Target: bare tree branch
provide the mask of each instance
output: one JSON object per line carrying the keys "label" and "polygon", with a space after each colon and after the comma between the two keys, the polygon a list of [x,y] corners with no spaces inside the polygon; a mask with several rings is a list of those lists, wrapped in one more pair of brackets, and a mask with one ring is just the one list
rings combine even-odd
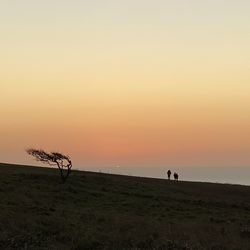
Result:
{"label": "bare tree branch", "polygon": [[25,151],[30,155],[34,157],[37,161],[42,162],[51,166],[57,166],[60,172],[61,177],[63,182],[65,182],[69,175],[71,171],[72,166],[72,162],[69,156],[56,152],[54,152],[48,153],[43,150],[31,149],[29,149]]}

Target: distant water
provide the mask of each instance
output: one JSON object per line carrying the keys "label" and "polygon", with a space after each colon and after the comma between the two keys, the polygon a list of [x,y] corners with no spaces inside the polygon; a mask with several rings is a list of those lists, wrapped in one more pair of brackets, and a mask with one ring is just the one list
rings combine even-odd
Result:
{"label": "distant water", "polygon": [[164,168],[160,167],[130,167],[114,166],[116,167],[97,168],[99,167],[84,168],[83,170],[115,174],[135,176],[149,177],[158,178],[166,178],[166,171],[170,168],[173,174],[176,171],[179,175],[180,180],[191,181],[211,182],[222,183],[237,184],[246,185],[250,185],[250,167],[177,167],[179,168],[173,167],[168,167]]}

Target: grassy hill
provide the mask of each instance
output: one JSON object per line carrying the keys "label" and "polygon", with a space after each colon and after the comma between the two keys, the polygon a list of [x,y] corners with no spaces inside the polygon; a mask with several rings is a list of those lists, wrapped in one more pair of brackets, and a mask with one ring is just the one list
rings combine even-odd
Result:
{"label": "grassy hill", "polygon": [[0,164],[0,249],[61,249],[180,249],[211,249],[215,250],[224,249],[250,249],[250,187],[235,185],[183,182],[178,182],[163,180],[74,171],[65,184],[61,184],[57,170],[53,169]]}

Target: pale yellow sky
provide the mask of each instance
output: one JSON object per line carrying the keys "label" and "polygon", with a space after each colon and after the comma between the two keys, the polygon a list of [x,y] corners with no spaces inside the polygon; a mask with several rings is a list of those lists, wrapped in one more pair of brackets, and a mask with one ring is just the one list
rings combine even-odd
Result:
{"label": "pale yellow sky", "polygon": [[1,120],[0,129],[0,161],[31,163],[25,154],[24,149],[31,146],[51,150],[58,150],[70,154],[79,166],[107,166],[117,164],[129,166],[163,166],[168,164],[182,166],[235,166],[239,165],[249,166],[250,136],[250,1],[218,1],[179,0],[165,1],[161,0],[107,1],[6,1],[0,2],[0,26],[1,38],[0,55],[0,84],[1,88],[0,109]]}

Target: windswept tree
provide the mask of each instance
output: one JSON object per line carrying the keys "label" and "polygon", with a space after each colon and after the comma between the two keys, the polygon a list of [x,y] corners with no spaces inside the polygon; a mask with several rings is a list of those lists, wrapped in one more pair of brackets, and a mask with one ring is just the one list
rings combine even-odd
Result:
{"label": "windswept tree", "polygon": [[62,181],[64,183],[68,177],[71,171],[72,166],[72,162],[69,156],[67,156],[57,152],[54,152],[48,153],[43,150],[31,149],[29,149],[25,151],[30,155],[34,157],[37,161],[42,162],[51,166],[57,166],[59,170]]}

